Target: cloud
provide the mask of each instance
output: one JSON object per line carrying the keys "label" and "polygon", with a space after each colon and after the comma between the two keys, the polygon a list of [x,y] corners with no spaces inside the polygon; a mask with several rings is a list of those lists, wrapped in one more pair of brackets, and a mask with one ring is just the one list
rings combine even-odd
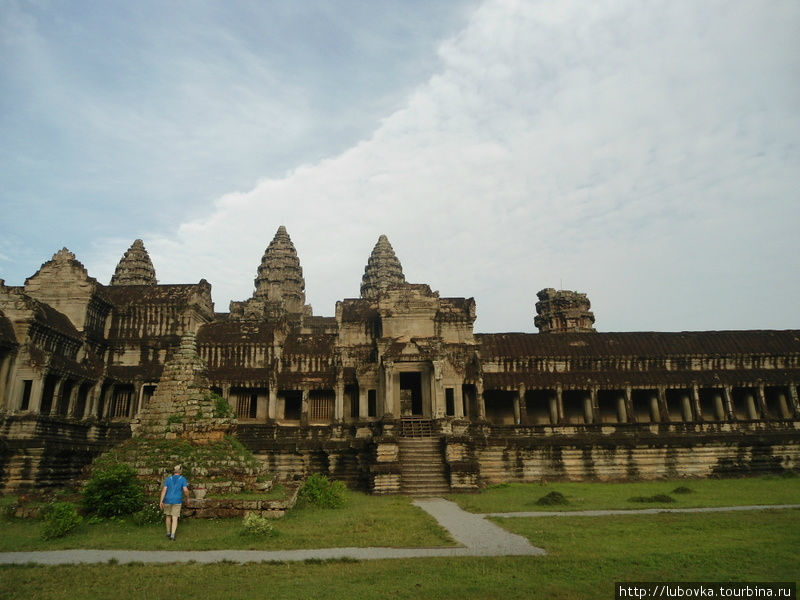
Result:
{"label": "cloud", "polygon": [[[150,241],[159,275],[174,281],[206,277],[213,283],[219,310],[226,310],[227,300],[248,298],[260,256],[280,223],[287,225],[305,270],[308,296],[318,314],[332,315],[335,300],[357,295],[364,264],[379,234],[387,233],[411,281],[428,283],[446,295],[476,295],[480,330],[531,330],[536,290],[562,285],[587,292],[593,301],[599,329],[676,329],[792,326],[796,321],[790,298],[800,291],[792,276],[800,265],[792,223],[798,218],[798,95],[796,26],[800,23],[800,11],[793,3],[606,3],[489,1],[476,10],[465,29],[439,46],[440,68],[367,138],[340,154],[260,182],[253,190],[222,195],[210,216],[183,223],[175,235]],[[761,292],[775,284],[776,295]]]}

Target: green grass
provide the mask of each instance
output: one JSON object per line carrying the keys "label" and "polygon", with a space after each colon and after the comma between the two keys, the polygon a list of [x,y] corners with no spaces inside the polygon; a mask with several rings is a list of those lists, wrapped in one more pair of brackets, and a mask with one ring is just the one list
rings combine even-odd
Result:
{"label": "green grass", "polygon": [[[800,503],[800,477],[765,476],[756,478],[724,479],[668,480],[624,483],[572,482],[537,484],[504,484],[492,487],[478,494],[447,496],[466,510],[477,513],[531,511],[565,511],[611,509],[636,509],[658,507],[680,508],[770,504],[787,504]],[[548,506],[538,505],[536,500],[553,491],[558,491],[565,496],[570,504]],[[634,497],[651,497],[658,494],[670,494],[675,501],[668,503],[643,503],[629,501]],[[672,490],[682,486],[689,487],[694,493],[673,494]]]}
{"label": "green grass", "polygon": [[225,499],[248,500],[281,500],[286,499],[286,488],[281,484],[274,484],[268,492],[256,491],[248,491],[231,494],[207,494],[206,499]]}
{"label": "green grass", "polygon": [[613,598],[614,581],[797,581],[800,571],[796,550],[800,545],[800,510],[777,510],[741,513],[669,514],[591,518],[587,517],[522,519],[496,519],[500,524],[529,537],[537,545],[548,549],[549,555],[537,557],[409,559],[353,562],[343,561],[268,564],[108,565],[0,567],[0,597],[10,599],[169,598],[189,596],[200,600],[215,598],[316,598],[321,600],[347,598],[526,599],[580,600]]}
{"label": "green grass", "polygon": [[173,543],[166,539],[164,525],[134,526],[129,519],[92,524],[85,522],[70,536],[45,542],[41,539],[42,521],[29,519],[15,519],[2,523],[3,534],[0,538],[0,551],[22,551],[82,548],[99,549],[166,550],[255,549],[293,549],[347,546],[365,547],[372,546],[403,547],[455,545],[446,532],[427,513],[412,505],[408,497],[380,497],[347,491],[345,508],[328,510],[306,507],[293,509],[284,518],[274,521],[279,534],[275,537],[259,539],[241,535],[242,519],[181,519],[178,531],[178,540]]}

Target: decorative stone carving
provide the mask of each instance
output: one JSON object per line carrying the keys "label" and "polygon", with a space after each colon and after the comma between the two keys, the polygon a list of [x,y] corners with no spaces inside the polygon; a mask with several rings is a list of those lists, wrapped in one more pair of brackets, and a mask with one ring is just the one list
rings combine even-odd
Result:
{"label": "decorative stone carving", "polygon": [[594,314],[589,310],[591,305],[586,294],[568,290],[556,290],[552,288],[546,288],[537,293],[539,300],[535,305],[537,312],[534,323],[541,333],[588,332],[595,332],[593,325],[595,320]]}
{"label": "decorative stone carving", "polygon": [[361,297],[367,299],[375,299],[384,291],[390,287],[405,284],[405,279],[401,265],[386,235],[381,235],[371,253],[362,278],[361,291]]}
{"label": "decorative stone carving", "polygon": [[136,239],[122,257],[117,266],[115,272],[110,281],[110,285],[153,285],[157,284],[154,267],[147,251],[141,239]]}

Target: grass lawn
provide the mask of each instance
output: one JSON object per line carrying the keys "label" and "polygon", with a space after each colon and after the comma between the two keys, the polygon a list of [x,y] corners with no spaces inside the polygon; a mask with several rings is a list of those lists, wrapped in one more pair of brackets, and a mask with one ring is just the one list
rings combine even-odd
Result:
{"label": "grass lawn", "polygon": [[84,523],[73,533],[63,538],[47,541],[41,539],[42,521],[30,519],[15,519],[2,523],[3,534],[0,538],[0,551],[21,551],[80,548],[101,549],[164,550],[258,549],[262,550],[316,548],[343,546],[365,547],[370,546],[407,547],[455,545],[448,535],[427,513],[412,505],[409,497],[379,497],[348,491],[346,495],[346,506],[339,509],[295,508],[285,517],[274,522],[278,535],[268,538],[255,538],[242,535],[242,519],[181,519],[176,543],[166,539],[164,525],[135,526],[128,520],[110,521],[94,524]]}
{"label": "grass lawn", "polygon": [[533,557],[386,560],[354,562],[336,561],[269,564],[108,565],[0,567],[0,599],[169,598],[190,596],[197,599],[240,598],[302,598],[337,599],[343,598],[532,599],[612,599],[614,581],[796,581],[800,576],[800,561],[796,555],[800,544],[800,510],[777,510],[741,513],[677,514],[592,518],[580,517],[549,519],[497,519],[499,524],[526,536],[549,552],[547,556]]}
{"label": "grass lawn", "polygon": [[[772,504],[791,504],[800,503],[800,477],[763,476],[751,478],[725,479],[684,479],[622,483],[572,482],[540,484],[502,484],[493,486],[479,494],[447,496],[466,510],[475,513],[531,511],[565,511],[607,509],[637,509],[659,507],[680,508]],[[562,493],[570,503],[566,505],[541,506],[536,503],[539,498],[553,491]],[[669,494],[676,502],[666,503],[653,503],[631,502],[630,498],[639,496],[650,497],[658,494]],[[671,493],[680,486],[689,487],[693,492],[688,494]]]}

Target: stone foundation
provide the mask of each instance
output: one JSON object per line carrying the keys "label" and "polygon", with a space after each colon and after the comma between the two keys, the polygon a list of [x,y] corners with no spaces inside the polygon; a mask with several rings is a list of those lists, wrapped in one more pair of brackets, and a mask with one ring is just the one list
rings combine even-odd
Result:
{"label": "stone foundation", "polygon": [[185,504],[182,510],[182,516],[198,518],[219,518],[242,517],[252,513],[269,518],[281,518],[296,504],[300,483],[288,487],[285,499],[277,500],[206,498],[200,499],[189,499]]}

